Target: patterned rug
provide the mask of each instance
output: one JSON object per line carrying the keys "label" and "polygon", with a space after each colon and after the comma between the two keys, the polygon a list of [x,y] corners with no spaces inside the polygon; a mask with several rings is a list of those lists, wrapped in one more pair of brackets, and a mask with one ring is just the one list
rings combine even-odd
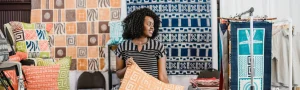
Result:
{"label": "patterned rug", "polygon": [[165,45],[167,54],[167,73],[170,75],[194,75],[198,73],[202,70],[209,68],[212,68],[212,50],[211,27],[211,15],[210,0],[127,0],[127,13],[130,13],[135,10],[141,8],[146,7],[151,9],[159,15],[162,21],[160,30],[160,34],[156,39],[160,41]]}
{"label": "patterned rug", "polygon": [[57,59],[62,58],[66,56],[71,56],[72,58],[71,70],[91,71],[96,70],[101,70],[105,67],[104,56],[104,52],[102,47],[108,42],[110,35],[109,33],[111,32],[109,24],[110,21],[120,21],[121,11],[121,0],[32,0],[31,23],[45,23],[48,25],[52,25],[55,27],[49,32],[52,57]]}
{"label": "patterned rug", "polygon": [[[251,65],[250,58],[250,40],[250,23],[248,22],[232,22],[231,25],[231,39],[232,45],[231,50],[232,48],[231,59],[231,72],[231,89],[234,90],[250,90],[251,82],[251,73],[250,69]],[[254,85],[255,89],[253,90],[270,90],[271,84],[271,54],[272,23],[264,22],[255,22],[254,25],[254,30],[253,34],[254,34],[253,40],[254,42],[253,46],[254,60]]]}

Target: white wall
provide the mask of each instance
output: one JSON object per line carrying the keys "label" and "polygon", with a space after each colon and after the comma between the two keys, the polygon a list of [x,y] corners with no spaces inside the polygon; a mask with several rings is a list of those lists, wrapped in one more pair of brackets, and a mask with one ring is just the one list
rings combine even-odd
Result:
{"label": "white wall", "polygon": [[259,15],[259,16],[268,15],[268,17],[274,17],[278,18],[278,20],[289,17],[291,17],[293,21],[293,25],[295,26],[295,31],[300,32],[300,0],[220,0],[220,16],[222,17],[226,17],[235,16],[235,15],[247,10],[251,7],[254,7],[254,16]]}

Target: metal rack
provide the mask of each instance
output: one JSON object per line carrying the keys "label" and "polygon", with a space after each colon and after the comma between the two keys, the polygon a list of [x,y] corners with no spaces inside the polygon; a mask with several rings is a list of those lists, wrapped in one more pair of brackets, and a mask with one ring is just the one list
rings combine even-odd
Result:
{"label": "metal rack", "polygon": [[111,90],[113,85],[112,84],[112,77],[113,71],[111,69],[111,50],[115,49],[113,47],[117,46],[115,45],[108,45],[108,80],[109,90]]}
{"label": "metal rack", "polygon": [[109,45],[108,46],[108,78],[109,78],[108,82],[109,86],[109,90],[113,89],[112,88],[112,77],[111,64],[111,60],[110,55],[111,57],[110,53],[111,55],[111,47],[113,46]]}

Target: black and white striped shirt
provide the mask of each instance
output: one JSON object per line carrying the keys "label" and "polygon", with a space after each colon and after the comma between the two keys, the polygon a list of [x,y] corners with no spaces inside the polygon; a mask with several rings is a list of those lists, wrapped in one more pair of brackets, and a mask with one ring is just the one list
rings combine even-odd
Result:
{"label": "black and white striped shirt", "polygon": [[157,41],[152,39],[148,39],[147,43],[142,46],[142,49],[139,53],[138,48],[138,46],[133,43],[132,40],[127,40],[119,44],[119,45],[116,51],[115,52],[118,57],[125,61],[126,60],[131,57],[133,58],[133,59],[142,70],[151,75],[154,77],[158,78],[158,59],[163,58],[161,57],[165,56],[165,49],[162,43],[161,43]]}

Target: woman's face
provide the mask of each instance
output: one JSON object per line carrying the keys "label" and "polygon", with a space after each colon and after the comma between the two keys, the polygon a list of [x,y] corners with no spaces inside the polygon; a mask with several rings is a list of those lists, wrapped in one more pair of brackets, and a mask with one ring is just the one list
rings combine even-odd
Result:
{"label": "woman's face", "polygon": [[149,38],[153,36],[152,35],[154,31],[154,21],[152,17],[148,16],[146,16],[144,22],[144,32],[143,30],[144,36]]}

